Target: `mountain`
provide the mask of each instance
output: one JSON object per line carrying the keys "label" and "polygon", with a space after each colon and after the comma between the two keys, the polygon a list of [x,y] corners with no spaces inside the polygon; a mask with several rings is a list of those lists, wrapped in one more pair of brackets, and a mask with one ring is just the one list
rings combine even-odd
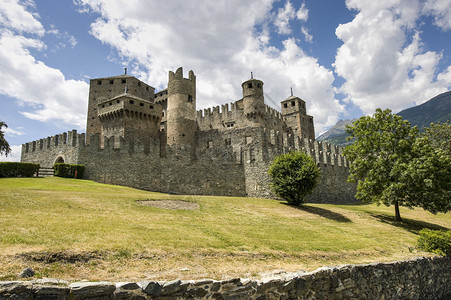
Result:
{"label": "mountain", "polygon": [[344,146],[350,143],[350,142],[346,140],[346,135],[345,128],[346,130],[346,125],[350,125],[355,121],[358,119],[353,119],[351,120],[347,119],[345,120],[340,120],[331,128],[326,132],[320,135],[317,139],[319,141],[325,141],[328,143],[337,145]]}
{"label": "mountain", "polygon": [[429,127],[431,123],[445,122],[451,119],[451,91],[448,91],[439,95],[420,105],[410,108],[404,110],[398,113],[398,115],[402,116],[404,120],[409,120],[412,126],[418,126],[419,130],[424,130],[425,127]]}
{"label": "mountain", "polygon": [[[403,119],[408,120],[413,126],[417,125],[420,130],[424,130],[424,128],[429,127],[430,123],[446,122],[446,121],[451,120],[451,91],[449,91],[436,96],[421,105],[406,109],[398,113],[397,114],[403,117]],[[320,135],[317,140],[326,142],[332,144],[343,146],[350,144],[350,142],[346,140],[345,126],[353,123],[356,119],[351,120],[341,120],[334,126],[326,132]]]}

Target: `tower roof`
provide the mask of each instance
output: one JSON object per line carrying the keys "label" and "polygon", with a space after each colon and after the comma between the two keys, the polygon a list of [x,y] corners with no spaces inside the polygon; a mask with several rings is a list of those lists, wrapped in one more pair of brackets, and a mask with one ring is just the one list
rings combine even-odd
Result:
{"label": "tower roof", "polygon": [[120,79],[127,78],[134,78],[136,77],[129,75],[124,74],[120,75],[114,76],[105,77],[90,79],[93,80],[98,80],[107,79],[111,79],[122,78]]}
{"label": "tower roof", "polygon": [[289,100],[294,100],[298,99],[305,102],[304,100],[299,97],[292,95],[290,96],[284,100],[280,102],[291,101]]}

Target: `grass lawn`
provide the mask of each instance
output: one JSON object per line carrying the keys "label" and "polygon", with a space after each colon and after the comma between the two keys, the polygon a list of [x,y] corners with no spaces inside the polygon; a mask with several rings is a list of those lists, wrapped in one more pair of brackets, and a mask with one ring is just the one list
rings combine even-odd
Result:
{"label": "grass lawn", "polygon": [[[420,209],[411,210],[400,208],[405,223],[395,222],[393,207],[370,205],[342,205],[308,204],[298,208],[276,200],[233,197],[205,196],[183,196],[148,192],[125,187],[101,184],[85,180],[55,178],[0,178],[0,280],[17,279],[17,274],[28,265],[36,271],[36,277],[48,277],[72,280],[108,280],[115,281],[155,279],[171,280],[176,278],[185,279],[207,278],[256,277],[263,273],[279,270],[291,271],[312,270],[322,266],[397,260],[417,256],[428,255],[415,248],[419,230],[424,227],[448,230],[451,226],[451,214],[431,214]],[[144,205],[138,200],[183,200],[197,203],[200,207],[195,210],[172,210]]]}

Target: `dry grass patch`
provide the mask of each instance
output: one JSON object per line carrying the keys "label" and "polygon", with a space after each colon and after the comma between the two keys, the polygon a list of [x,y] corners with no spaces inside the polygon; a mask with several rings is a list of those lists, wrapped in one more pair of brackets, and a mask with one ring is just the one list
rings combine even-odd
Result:
{"label": "dry grass patch", "polygon": [[[399,223],[394,221],[392,208],[380,207],[373,205],[339,205],[309,204],[299,208],[274,200],[232,197],[180,196],[148,192],[124,187],[101,184],[90,181],[58,178],[30,178],[2,179],[0,183],[0,269],[0,279],[15,279],[23,268],[30,266],[37,272],[37,277],[53,277],[72,280],[112,280],[116,281],[149,279],[206,278],[254,277],[265,272],[282,269],[287,271],[312,270],[321,266],[396,260],[425,254],[415,249],[418,231],[422,228],[451,228],[451,213],[434,215],[420,209],[412,210],[402,209],[401,214],[407,222]],[[187,204],[198,206],[195,210],[167,209],[174,200],[176,205]],[[166,203],[161,207],[142,205],[142,200]]]}

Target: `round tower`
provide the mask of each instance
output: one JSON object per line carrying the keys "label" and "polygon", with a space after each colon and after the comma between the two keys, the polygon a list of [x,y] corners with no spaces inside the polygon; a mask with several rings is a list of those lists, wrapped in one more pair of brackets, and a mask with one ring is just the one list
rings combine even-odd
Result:
{"label": "round tower", "polygon": [[189,71],[189,78],[183,78],[183,70],[181,66],[175,73],[171,71],[169,72],[168,89],[167,112],[167,144],[172,145],[187,145],[189,144],[194,148],[196,144],[195,135],[197,129],[196,116],[196,78],[193,71]]}
{"label": "round tower", "polygon": [[263,117],[265,110],[264,98],[263,93],[263,82],[257,79],[252,78],[242,83],[243,97],[244,115],[249,118]]}

